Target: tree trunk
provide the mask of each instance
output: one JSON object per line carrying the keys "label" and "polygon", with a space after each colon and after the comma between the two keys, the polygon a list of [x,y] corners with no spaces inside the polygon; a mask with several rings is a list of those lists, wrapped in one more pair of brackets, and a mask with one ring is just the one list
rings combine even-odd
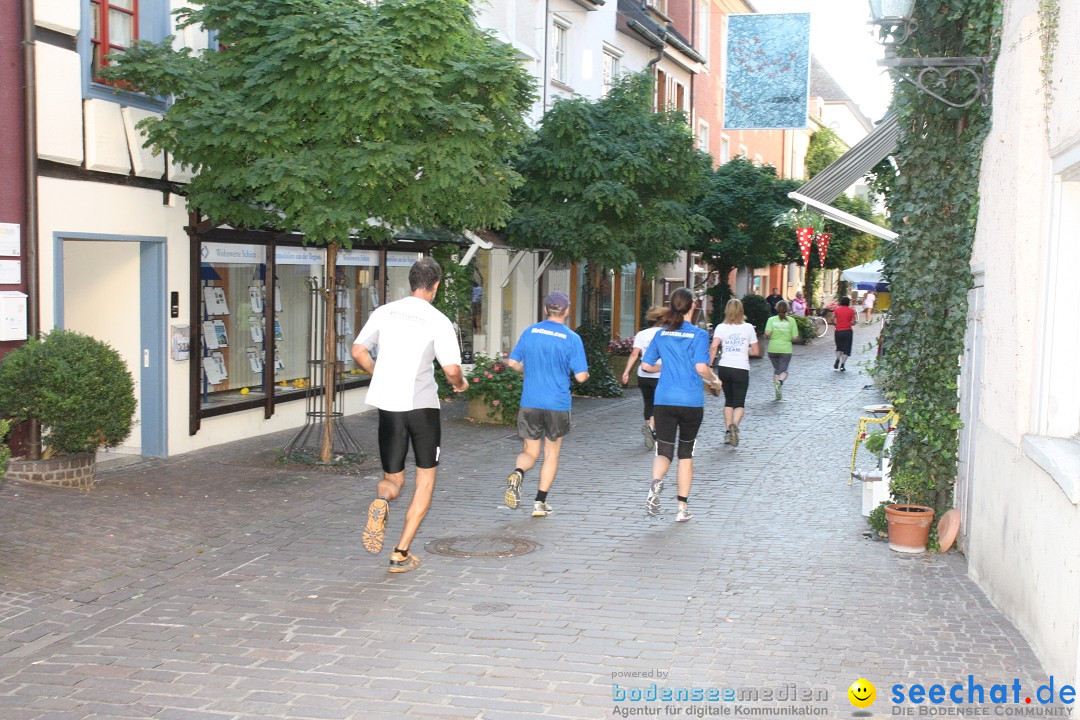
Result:
{"label": "tree trunk", "polygon": [[604,269],[591,263],[587,267],[587,301],[585,317],[588,325],[601,326],[601,316]]}
{"label": "tree trunk", "polygon": [[324,342],[323,352],[324,368],[323,435],[319,461],[325,463],[331,463],[334,438],[335,407],[337,371],[338,364],[336,354],[337,335],[336,328],[336,259],[338,248],[338,243],[330,243],[327,247],[326,276],[323,284],[326,292]]}
{"label": "tree trunk", "polygon": [[807,263],[804,281],[804,296],[809,308],[812,308],[819,305],[818,304],[813,295],[813,289],[815,269],[808,264]]}

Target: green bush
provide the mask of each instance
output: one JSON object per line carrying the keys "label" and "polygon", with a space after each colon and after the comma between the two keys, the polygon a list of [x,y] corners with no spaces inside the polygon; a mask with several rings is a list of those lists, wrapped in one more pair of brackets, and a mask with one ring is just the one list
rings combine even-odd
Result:
{"label": "green bush", "polygon": [[8,419],[4,419],[0,421],[0,481],[1,483],[6,473],[6,469],[11,456],[11,450],[5,441],[13,423]]}
{"label": "green bush", "polygon": [[511,425],[515,423],[519,408],[523,384],[523,375],[507,365],[505,356],[492,357],[477,356],[475,366],[466,377],[469,383],[468,398],[481,400],[495,409],[503,424]]}
{"label": "green bush", "polygon": [[799,333],[799,337],[806,341],[810,341],[816,337],[813,325],[808,317],[792,315],[796,322]]}
{"label": "green bush", "polygon": [[746,322],[752,324],[759,335],[763,334],[765,330],[765,326],[770,315],[770,309],[766,300],[759,295],[753,294],[747,294],[741,299],[743,304]]}
{"label": "green bush", "polygon": [[583,326],[576,331],[581,337],[584,345],[590,378],[584,383],[572,382],[572,391],[575,395],[598,397],[621,397],[623,393],[620,383],[615,377],[608,358],[608,350],[609,332],[600,326]]}
{"label": "green bush", "polygon": [[18,421],[36,420],[41,424],[43,445],[53,450],[68,453],[93,452],[99,448],[116,446],[129,435],[136,406],[133,380],[125,364],[116,351],[107,344],[79,333],[56,329],[40,340],[34,339],[7,354],[0,363],[0,414]]}
{"label": "green bush", "polygon": [[887,433],[883,431],[875,431],[867,435],[864,441],[864,445],[867,450],[880,458],[883,454],[885,441],[887,437]]}

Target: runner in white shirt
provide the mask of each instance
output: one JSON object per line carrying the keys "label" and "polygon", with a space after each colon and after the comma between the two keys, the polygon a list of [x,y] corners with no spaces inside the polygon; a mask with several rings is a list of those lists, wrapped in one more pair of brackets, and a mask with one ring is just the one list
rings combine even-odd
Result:
{"label": "runner in white shirt", "polygon": [[724,323],[717,325],[714,331],[714,338],[710,347],[710,363],[715,359],[718,349],[723,348],[716,372],[722,382],[725,398],[724,416],[726,429],[724,443],[737,447],[739,440],[739,425],[745,414],[745,399],[749,383],[749,357],[760,355],[755,328],[745,321],[744,307],[739,299],[731,298],[725,307]]}
{"label": "runner in white shirt", "polygon": [[[441,430],[439,402],[432,362],[437,358],[455,392],[465,392],[469,386],[462,374],[460,348],[451,321],[430,304],[439,286],[442,268],[432,258],[424,258],[413,264],[408,276],[413,295],[375,309],[353,343],[352,355],[360,367],[372,375],[366,402],[379,409],[379,446],[384,476],[377,486],[377,497],[370,505],[362,538],[365,549],[375,554],[381,550],[390,501],[398,497],[405,481],[404,467],[408,446],[412,444],[416,466],[416,489],[407,511],[401,537],[390,558],[389,571],[393,573],[406,572],[419,566],[419,558],[409,553],[409,546],[429,508],[439,459]],[[370,352],[377,347],[377,363]]]}
{"label": "runner in white shirt", "polygon": [[[637,371],[638,383],[643,399],[644,424],[641,429],[646,447],[651,450],[655,448],[656,437],[653,413],[655,390],[661,373],[644,371],[639,366]],[[635,335],[631,354],[628,358],[625,370],[622,376],[622,385],[628,384],[631,371],[636,361],[644,354],[653,338],[660,329],[659,321],[665,312],[664,308],[653,306],[647,311],[646,320],[654,325],[641,330]]]}
{"label": "runner in white shirt", "polygon": [[867,292],[863,299],[863,307],[866,314],[866,319],[865,321],[868,325],[872,320],[872,316],[876,300],[876,295],[872,290]]}

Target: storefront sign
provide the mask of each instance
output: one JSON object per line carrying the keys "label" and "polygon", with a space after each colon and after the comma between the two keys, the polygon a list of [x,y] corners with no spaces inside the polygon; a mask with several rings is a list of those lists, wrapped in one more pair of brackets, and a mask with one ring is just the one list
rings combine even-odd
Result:
{"label": "storefront sign", "polygon": [[0,256],[13,257],[18,257],[20,254],[20,225],[11,223],[0,223]]}
{"label": "storefront sign", "polygon": [[275,254],[275,260],[278,265],[321,265],[325,264],[326,256],[326,248],[288,247],[277,246]]}
{"label": "storefront sign", "polygon": [[351,249],[349,250],[340,250],[337,259],[337,264],[345,266],[379,266],[379,250]]}
{"label": "storefront sign", "polygon": [[203,264],[265,264],[265,246],[259,245],[205,242],[202,245],[201,256]]}
{"label": "storefront sign", "polygon": [[389,251],[387,254],[387,259],[386,263],[387,267],[410,267],[418,260],[422,257],[422,253],[414,252],[403,252]]}

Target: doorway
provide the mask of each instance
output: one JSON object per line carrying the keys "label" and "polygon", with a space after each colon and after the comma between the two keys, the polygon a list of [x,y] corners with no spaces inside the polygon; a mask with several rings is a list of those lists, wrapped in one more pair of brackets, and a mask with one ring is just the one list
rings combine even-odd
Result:
{"label": "doorway", "polygon": [[133,378],[137,404],[131,435],[111,453],[163,457],[167,455],[166,339],[166,242],[164,237],[122,236],[65,233],[56,235],[54,248],[55,306],[55,326],[79,332],[107,343],[120,354]]}

